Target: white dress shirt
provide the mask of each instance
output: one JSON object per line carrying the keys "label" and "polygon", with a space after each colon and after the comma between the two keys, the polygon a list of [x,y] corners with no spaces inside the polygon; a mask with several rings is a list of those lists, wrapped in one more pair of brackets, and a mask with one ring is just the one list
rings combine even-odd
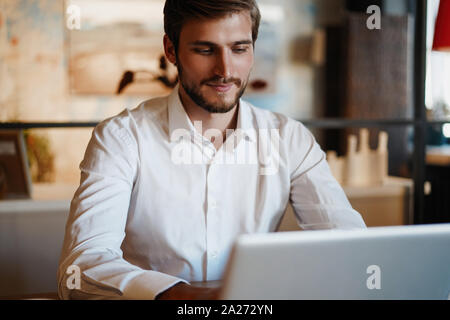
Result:
{"label": "white dress shirt", "polygon": [[[133,110],[126,109],[118,115],[102,122],[95,128],[81,164],[81,183],[72,200],[58,272],[58,291],[61,298],[104,299],[152,299],[178,282],[205,281],[221,279],[231,247],[237,236],[247,233],[275,232],[290,200],[301,229],[354,228],[366,228],[359,213],[353,210],[341,187],[331,174],[324,154],[310,132],[299,122],[279,114],[256,108],[243,100],[239,101],[237,129],[218,150],[200,132],[190,120],[180,101],[177,86],[170,96],[146,101]],[[74,277],[66,272],[73,265],[79,267],[81,279],[76,289],[67,285]],[[259,136],[272,137],[264,140]]]}

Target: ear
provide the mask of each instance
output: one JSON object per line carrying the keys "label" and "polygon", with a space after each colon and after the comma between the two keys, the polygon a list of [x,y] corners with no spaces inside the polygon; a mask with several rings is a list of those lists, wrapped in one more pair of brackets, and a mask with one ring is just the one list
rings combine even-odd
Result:
{"label": "ear", "polygon": [[164,45],[164,49],[166,57],[167,57],[168,61],[175,65],[176,65],[176,57],[175,50],[174,46],[172,42],[167,35],[164,35],[163,41]]}

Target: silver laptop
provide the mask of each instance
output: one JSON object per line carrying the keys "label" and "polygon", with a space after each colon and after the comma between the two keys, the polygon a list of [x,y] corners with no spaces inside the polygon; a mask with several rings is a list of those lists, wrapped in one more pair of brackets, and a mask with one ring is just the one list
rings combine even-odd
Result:
{"label": "silver laptop", "polygon": [[220,299],[387,299],[450,299],[450,224],[426,225],[370,228],[362,230],[340,230],[306,231],[245,235],[240,237],[234,245],[224,276],[223,287]]}

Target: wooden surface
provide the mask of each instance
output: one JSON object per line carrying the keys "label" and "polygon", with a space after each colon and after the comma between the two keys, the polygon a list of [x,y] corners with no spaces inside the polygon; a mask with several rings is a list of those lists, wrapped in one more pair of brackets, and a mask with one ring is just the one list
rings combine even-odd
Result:
{"label": "wooden surface", "polygon": [[56,292],[53,292],[49,293],[43,293],[33,294],[18,296],[12,296],[0,297],[0,300],[59,300],[59,298]]}
{"label": "wooden surface", "polygon": [[218,281],[214,281],[196,282],[191,282],[190,284],[193,286],[207,288],[218,288],[221,286],[222,282],[221,280],[216,280]]}
{"label": "wooden surface", "polygon": [[448,146],[431,147],[427,148],[426,157],[426,163],[430,165],[449,166],[450,164],[450,145],[446,145]]}

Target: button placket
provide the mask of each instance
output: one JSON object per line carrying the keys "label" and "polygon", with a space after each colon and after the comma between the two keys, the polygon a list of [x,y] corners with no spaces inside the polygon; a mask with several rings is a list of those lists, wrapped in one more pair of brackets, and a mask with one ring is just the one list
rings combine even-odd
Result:
{"label": "button placket", "polygon": [[217,201],[213,199],[211,199],[210,202],[210,208],[214,210],[217,209]]}
{"label": "button placket", "polygon": [[207,195],[206,193],[207,201],[207,220],[207,238],[206,236],[207,241],[206,245],[207,255],[207,273],[208,279],[215,274],[217,267],[217,261],[219,254],[217,243],[217,214],[218,202],[215,197],[216,191],[214,187],[214,181],[217,181],[216,176],[217,165],[210,164],[208,169],[207,178]]}

